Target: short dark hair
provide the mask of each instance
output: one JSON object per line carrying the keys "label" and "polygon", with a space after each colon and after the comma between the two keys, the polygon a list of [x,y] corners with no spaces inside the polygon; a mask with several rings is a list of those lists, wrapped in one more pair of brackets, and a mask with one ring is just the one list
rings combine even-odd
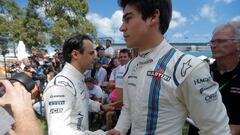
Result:
{"label": "short dark hair", "polygon": [[71,62],[71,55],[70,55],[73,50],[78,50],[82,55],[84,52],[83,40],[90,40],[92,43],[92,39],[89,36],[81,34],[77,32],[72,34],[71,33],[70,37],[67,38],[64,43],[63,48],[63,57],[66,62]]}
{"label": "short dark hair", "polygon": [[88,82],[96,84],[95,83],[95,79],[91,77],[87,77],[86,79],[85,77],[85,82]]}
{"label": "short dark hair", "polygon": [[162,34],[166,34],[165,33],[168,29],[171,20],[172,14],[172,5],[171,0],[118,0],[119,5],[124,9],[126,6],[127,5],[131,5],[136,7],[138,11],[142,14],[142,19],[145,20],[149,17],[153,15],[156,12],[157,8],[160,12],[159,23],[159,29]]}
{"label": "short dark hair", "polygon": [[127,53],[130,59],[131,57],[131,51],[129,49],[125,48],[123,49],[121,49],[119,53]]}
{"label": "short dark hair", "polygon": [[111,43],[112,43],[112,40],[108,39],[105,40],[108,41]]}

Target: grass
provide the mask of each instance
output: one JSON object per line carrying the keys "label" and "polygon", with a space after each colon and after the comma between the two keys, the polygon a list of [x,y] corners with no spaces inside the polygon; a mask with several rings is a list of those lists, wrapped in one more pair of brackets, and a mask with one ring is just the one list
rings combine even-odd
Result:
{"label": "grass", "polygon": [[39,126],[41,130],[44,134],[45,135],[47,135],[47,129],[48,131],[47,122],[45,118],[39,118]]}
{"label": "grass", "polygon": [[184,127],[183,128],[183,135],[188,135],[188,131],[189,125],[185,123]]}

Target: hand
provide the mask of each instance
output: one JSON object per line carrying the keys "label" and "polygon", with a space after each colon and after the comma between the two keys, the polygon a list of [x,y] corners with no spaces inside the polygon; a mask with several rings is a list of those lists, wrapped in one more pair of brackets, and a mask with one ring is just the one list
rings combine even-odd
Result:
{"label": "hand", "polygon": [[116,109],[120,109],[123,105],[124,104],[120,101],[115,101],[115,102],[108,104],[114,107]]}
{"label": "hand", "polygon": [[111,104],[104,104],[106,105],[101,105],[103,110],[106,111],[111,111],[115,110],[115,107]]}
{"label": "hand", "polygon": [[31,99],[31,94],[25,89],[23,85],[22,85],[18,82],[14,82],[14,84],[11,84],[10,81],[6,80],[0,80],[0,84],[4,86],[6,91],[4,95],[0,98],[0,105],[3,106],[7,104],[10,104],[14,114],[15,109],[17,111],[15,112],[21,113],[18,111],[22,110],[32,108]]}
{"label": "hand", "polygon": [[121,134],[120,131],[116,130],[117,129],[113,129],[106,132],[108,133],[105,135],[120,135]]}

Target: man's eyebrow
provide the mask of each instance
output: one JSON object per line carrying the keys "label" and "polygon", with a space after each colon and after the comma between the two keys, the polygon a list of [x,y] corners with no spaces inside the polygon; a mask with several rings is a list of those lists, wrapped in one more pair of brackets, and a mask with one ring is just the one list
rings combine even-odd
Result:
{"label": "man's eyebrow", "polygon": [[123,19],[124,19],[128,16],[134,14],[131,12],[129,12],[123,15]]}

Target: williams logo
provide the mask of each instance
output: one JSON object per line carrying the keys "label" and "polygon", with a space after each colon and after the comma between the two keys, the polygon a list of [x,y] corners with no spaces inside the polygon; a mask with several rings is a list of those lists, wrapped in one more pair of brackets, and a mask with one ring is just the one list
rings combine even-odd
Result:
{"label": "williams logo", "polygon": [[152,71],[148,71],[147,73],[147,76],[151,76],[157,80],[164,79],[162,80],[168,81],[172,78],[171,77],[167,75],[164,74],[164,72],[163,74],[161,70],[156,70]]}

